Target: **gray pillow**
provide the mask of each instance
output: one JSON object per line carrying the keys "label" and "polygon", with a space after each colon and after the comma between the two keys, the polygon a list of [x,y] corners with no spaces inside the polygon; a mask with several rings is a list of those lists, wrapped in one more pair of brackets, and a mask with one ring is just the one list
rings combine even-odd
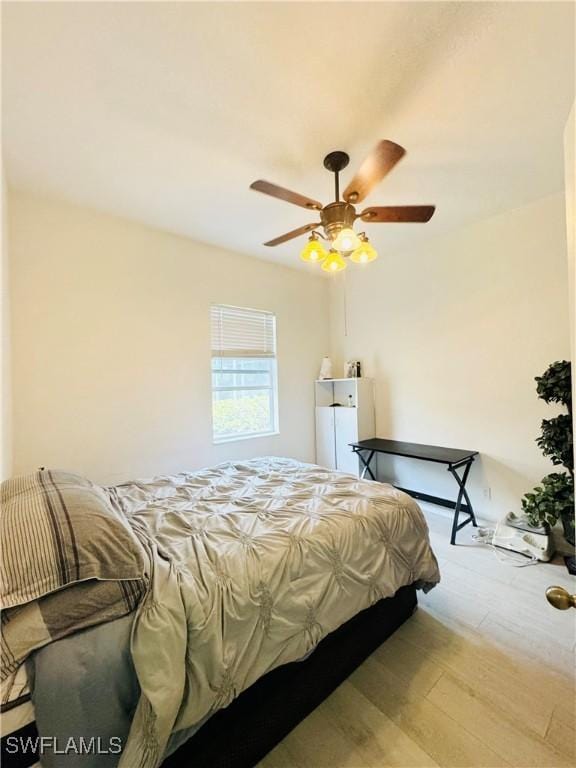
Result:
{"label": "gray pillow", "polygon": [[114,507],[105,491],[82,477],[59,471],[41,470],[36,473],[7,480],[0,487],[0,532],[2,543],[0,563],[0,598],[4,608],[22,605],[72,584],[90,579],[111,580],[134,580],[143,578],[146,560],[144,550],[120,509]]}
{"label": "gray pillow", "polygon": [[135,610],[145,593],[147,583],[143,580],[104,581],[100,580],[89,580],[68,587],[23,605],[3,610],[2,615],[2,630],[0,640],[0,682],[6,680],[9,675],[15,672],[32,651],[86,628],[119,618]]}

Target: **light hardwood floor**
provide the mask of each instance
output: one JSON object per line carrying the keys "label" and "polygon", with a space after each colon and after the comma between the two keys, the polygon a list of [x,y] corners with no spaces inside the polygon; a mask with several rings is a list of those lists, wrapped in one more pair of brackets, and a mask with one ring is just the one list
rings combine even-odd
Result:
{"label": "light hardwood floor", "polygon": [[449,519],[431,507],[424,509],[430,526],[432,543],[440,564],[443,582],[427,595],[419,594],[419,609],[408,621],[260,763],[260,768],[365,768],[443,766],[452,768],[517,766],[538,768],[576,765],[575,610],[560,612],[548,605],[543,591],[554,583],[576,591],[576,579],[568,575],[562,561],[517,569],[499,561],[492,550],[472,542],[470,526],[459,532],[459,546],[449,546]]}

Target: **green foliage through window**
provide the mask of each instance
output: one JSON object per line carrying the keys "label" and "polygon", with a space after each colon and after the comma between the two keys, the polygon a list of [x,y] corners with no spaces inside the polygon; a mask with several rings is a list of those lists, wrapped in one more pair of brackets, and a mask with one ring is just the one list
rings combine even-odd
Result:
{"label": "green foliage through window", "polygon": [[241,396],[234,399],[213,399],[213,426],[215,439],[233,436],[242,436],[252,434],[261,434],[271,431],[270,400],[268,393],[262,393],[254,394],[250,393],[245,396]]}
{"label": "green foliage through window", "polygon": [[274,358],[244,358],[214,357],[212,365],[213,435],[216,440],[222,440],[270,433],[276,431],[276,362]]}

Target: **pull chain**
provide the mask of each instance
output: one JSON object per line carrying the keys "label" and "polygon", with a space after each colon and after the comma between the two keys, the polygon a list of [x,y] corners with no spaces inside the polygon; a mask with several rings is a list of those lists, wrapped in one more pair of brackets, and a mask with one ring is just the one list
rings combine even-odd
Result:
{"label": "pull chain", "polygon": [[343,303],[344,325],[344,336],[347,337],[348,335],[348,329],[347,306],[347,290],[346,271],[344,271],[343,276]]}

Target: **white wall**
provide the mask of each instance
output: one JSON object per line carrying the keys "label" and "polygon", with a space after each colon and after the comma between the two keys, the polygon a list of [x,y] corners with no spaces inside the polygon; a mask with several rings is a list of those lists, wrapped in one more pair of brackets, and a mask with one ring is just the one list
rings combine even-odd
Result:
{"label": "white wall", "polygon": [[12,468],[11,399],[10,333],[10,322],[9,265],[8,242],[8,196],[4,173],[2,173],[1,205],[2,209],[2,230],[1,234],[2,250],[0,261],[0,481],[10,476]]}
{"label": "white wall", "polygon": [[[72,469],[102,483],[138,476],[198,468],[226,459],[271,454],[314,459],[313,384],[322,355],[327,353],[328,284],[320,277],[221,250],[86,209],[10,191],[10,207],[13,368],[14,473],[25,473],[40,465]],[[278,335],[280,435],[216,446],[212,443],[211,418],[209,308],[212,301],[275,311]]]}
{"label": "white wall", "polygon": [[567,241],[568,273],[569,308],[570,320],[571,348],[571,358],[573,362],[572,381],[573,403],[576,403],[576,339],[576,318],[575,307],[576,285],[576,216],[575,207],[576,203],[575,172],[576,161],[575,154],[576,136],[575,105],[573,104],[565,129],[564,138],[565,170],[566,221]]}
{"label": "white wall", "polygon": [[[378,435],[478,450],[483,454],[471,476],[472,499],[481,514],[494,519],[519,504],[519,498],[552,469],[534,443],[541,419],[555,412],[536,398],[533,379],[553,360],[570,357],[564,200],[559,194],[402,252],[385,253],[372,265],[347,269],[348,336],[344,336],[342,280],[328,282],[315,276],[224,251],[86,209],[11,191],[9,199],[12,313],[13,472],[26,472],[40,465],[70,468],[102,482],[208,465],[229,458],[273,453],[314,460],[313,386],[320,358],[328,351],[328,290],[331,294],[332,354],[337,362],[358,357],[376,381]],[[212,301],[273,310],[278,316],[281,436],[216,445],[212,444],[210,417],[209,305]],[[380,471],[402,485],[449,496],[456,488],[445,469],[414,462],[385,460]]]}
{"label": "white wall", "polygon": [[[366,375],[376,378],[377,434],[382,437],[477,450],[483,454],[470,473],[471,500],[482,516],[495,520],[508,510],[519,508],[519,498],[553,468],[535,445],[541,419],[556,412],[536,398],[534,378],[556,359],[570,359],[564,195],[557,195],[475,224],[465,229],[400,252],[382,252],[379,260],[361,269],[351,265],[346,274],[348,335],[344,337],[343,280],[338,278],[332,286],[331,323],[334,356],[340,361],[349,358],[363,360]],[[384,459],[379,465],[381,476],[394,479],[402,486],[444,496],[453,494],[457,486],[444,468],[413,461]],[[483,494],[489,487],[491,500]]]}

